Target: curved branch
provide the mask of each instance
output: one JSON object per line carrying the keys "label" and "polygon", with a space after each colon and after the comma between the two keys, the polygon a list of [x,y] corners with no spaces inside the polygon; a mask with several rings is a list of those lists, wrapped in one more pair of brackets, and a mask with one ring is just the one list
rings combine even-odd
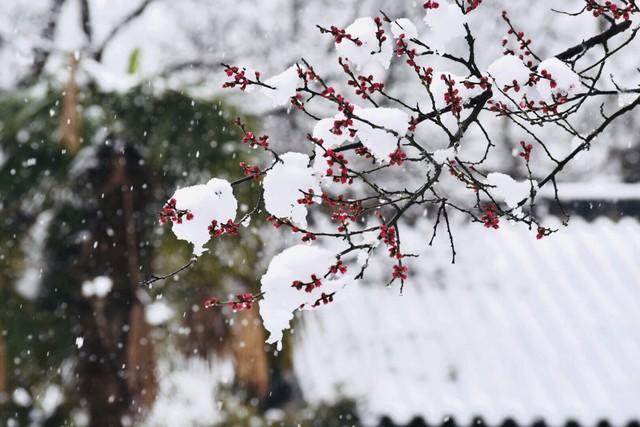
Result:
{"label": "curved branch", "polygon": [[602,124],[586,137],[584,141],[557,165],[552,172],[543,179],[537,186],[541,189],[545,184],[551,180],[580,152],[588,148],[593,140],[601,133],[616,119],[621,116],[632,110],[640,104],[640,97],[638,97],[630,104],[620,109],[606,119]]}
{"label": "curved branch", "polygon": [[629,20],[611,26],[610,28],[602,33],[597,35],[556,55],[556,58],[563,60],[567,60],[592,48],[593,47],[606,42],[617,35],[627,30],[633,23]]}

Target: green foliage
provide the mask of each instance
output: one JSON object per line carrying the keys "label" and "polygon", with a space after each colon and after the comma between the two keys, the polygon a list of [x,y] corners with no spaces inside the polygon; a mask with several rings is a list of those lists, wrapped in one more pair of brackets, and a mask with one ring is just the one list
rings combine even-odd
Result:
{"label": "green foliage", "polygon": [[283,409],[264,410],[257,404],[243,404],[235,400],[232,395],[223,396],[223,404],[221,408],[225,420],[214,427],[285,427],[291,426],[306,427],[360,427],[362,424],[357,414],[357,406],[355,401],[347,398],[337,398],[334,402],[315,405],[289,405]]}
{"label": "green foliage", "polygon": [[[118,213],[106,220],[96,204],[100,199],[101,168],[110,166],[95,163],[106,141],[118,138],[125,140],[140,153],[139,167],[145,171],[142,210],[137,218],[144,233],[143,251],[151,256],[152,266],[146,266],[145,275],[152,269],[169,269],[189,260],[189,246],[175,238],[157,223],[157,213],[176,187],[204,182],[213,176],[235,178],[241,173],[238,162],[248,157],[236,151],[241,136],[231,122],[238,113],[219,100],[196,100],[177,92],[156,93],[146,85],[124,94],[104,93],[82,89],[79,109],[81,116],[81,149],[73,155],[60,146],[58,131],[63,94],[52,89],[38,97],[16,94],[0,98],[0,332],[7,330],[10,390],[21,385],[33,392],[41,385],[52,383],[63,384],[59,369],[66,360],[72,361],[78,356],[74,341],[79,331],[78,318],[87,305],[80,294],[81,282],[91,274],[109,274],[97,259],[83,257],[83,234],[99,225],[108,234],[108,222],[117,223]],[[245,260],[250,266],[259,241],[253,234],[235,239],[244,239],[242,246],[222,241],[226,255],[224,266],[213,256],[209,256],[196,268],[183,275],[180,286],[167,289],[165,295],[168,301],[199,303],[193,295],[219,292],[232,276],[249,286],[255,286],[255,278],[238,266]],[[53,216],[45,241],[44,259],[40,260],[43,279],[39,295],[35,300],[27,300],[14,291],[15,283],[23,273],[30,255],[25,244],[38,216],[46,210]],[[255,186],[243,186],[236,194],[242,204],[255,199]],[[17,408],[2,404],[0,420],[15,416]],[[139,52],[133,51],[129,71],[135,72],[139,62]],[[75,399],[73,382],[65,385],[68,399]],[[236,259],[236,268],[227,263],[229,259]]]}
{"label": "green foliage", "polygon": [[132,75],[136,74],[140,66],[140,60],[141,52],[140,48],[134,48],[131,53],[129,59],[128,69],[127,70],[128,74]]}

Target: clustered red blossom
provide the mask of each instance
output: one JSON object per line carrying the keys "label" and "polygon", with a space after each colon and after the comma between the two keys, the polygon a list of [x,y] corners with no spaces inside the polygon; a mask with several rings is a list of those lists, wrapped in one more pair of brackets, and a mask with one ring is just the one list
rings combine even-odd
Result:
{"label": "clustered red blossom", "polygon": [[250,293],[237,293],[234,300],[226,301],[222,301],[218,298],[214,296],[209,297],[203,301],[203,307],[206,309],[212,308],[216,306],[225,305],[229,306],[233,311],[251,310],[253,308],[253,304],[257,296]]}
{"label": "clustered red blossom", "polygon": [[429,67],[427,68],[421,67],[417,64],[415,60],[418,54],[415,48],[409,49],[407,44],[405,40],[405,34],[401,34],[396,40],[396,47],[395,51],[397,56],[400,57],[405,54],[407,55],[406,63],[413,68],[415,72],[422,82],[428,85],[430,85],[432,81],[433,68]]}
{"label": "clustered red blossom", "polygon": [[400,251],[399,243],[398,239],[396,226],[389,226],[383,223],[380,227],[379,237],[387,247],[390,259],[391,258],[396,261],[393,267],[392,274],[392,281],[399,279],[403,283],[408,277],[408,266],[402,264],[402,260],[404,256]]}
{"label": "clustered red blossom", "polygon": [[330,266],[330,268],[329,272],[333,274],[342,274],[346,273],[347,269],[347,266],[343,263],[341,259],[338,259],[335,265]]}
{"label": "clustered red blossom", "polygon": [[314,69],[311,67],[306,68],[308,69],[303,69],[299,67],[298,70],[298,77],[306,82],[309,81],[314,81],[318,79],[318,75],[316,74]]}
{"label": "clustered red blossom", "polygon": [[240,224],[236,223],[230,219],[225,223],[220,223],[216,220],[213,220],[208,228],[209,233],[211,237],[216,237],[220,236],[224,234],[229,235],[233,235],[237,234],[238,230],[239,230]]}
{"label": "clustered red blossom", "polygon": [[344,119],[338,119],[334,120],[333,126],[331,130],[330,130],[332,134],[338,135],[342,135],[343,133],[343,129],[347,129],[350,133],[351,135],[352,131],[348,127],[353,125],[353,120],[350,118],[346,118]]}
{"label": "clustered red blossom", "polygon": [[555,89],[557,86],[557,81],[553,77],[549,71],[543,68],[539,73],[535,72],[533,68],[531,67],[532,70],[529,76],[528,80],[525,84],[532,87],[542,80],[546,80],[550,82],[549,83],[551,89]]}
{"label": "clustered red blossom", "polygon": [[553,89],[557,87],[557,82],[553,79],[551,74],[545,69],[542,69],[540,73],[541,78],[548,80],[549,80],[550,84],[550,87]]}
{"label": "clustered red blossom", "polygon": [[[294,280],[290,286],[298,290],[303,290],[308,293],[310,293],[314,290],[322,286],[322,279],[315,274],[312,274],[309,281],[305,282],[298,280]],[[347,272],[347,267],[339,257],[336,263],[330,266],[328,273],[323,277],[326,277],[330,274],[343,274]],[[320,297],[311,306],[314,308],[322,304],[327,304],[334,301],[333,299],[335,292],[329,294],[322,292]],[[302,304],[298,307],[301,309],[306,305]]]}
{"label": "clustered red blossom", "polygon": [[[539,100],[537,106],[535,102],[527,99],[525,95],[524,99],[517,105],[523,110],[533,112],[541,112],[545,115],[558,114],[558,107],[568,102],[568,98],[567,95],[561,94],[552,94],[553,102],[550,104],[543,100]],[[506,105],[505,107],[505,114],[506,112]]]}
{"label": "clustered red blossom", "polygon": [[[334,88],[330,86],[325,88],[321,94],[322,96],[335,102],[338,104],[338,111],[344,113],[346,117],[354,112],[355,106],[346,100],[343,95],[337,94]],[[344,124],[340,126],[334,133],[338,135],[342,135],[342,131],[339,128],[341,127],[345,127],[348,125],[352,125],[352,121],[349,119],[344,121]],[[348,64],[343,63],[343,68],[347,73],[349,68]],[[334,125],[334,129],[337,127]]]}
{"label": "clustered red blossom", "polygon": [[257,138],[253,132],[247,130],[247,127],[238,116],[234,121],[234,124],[240,128],[244,134],[242,141],[243,144],[246,144],[250,147],[254,149],[259,147],[265,150],[269,149],[269,139],[268,135],[263,135]]}
{"label": "clustered red blossom", "polygon": [[547,228],[540,226],[539,225],[537,229],[536,238],[537,240],[541,240],[542,238],[551,234],[554,232],[552,229]]}
{"label": "clustered red blossom", "polygon": [[594,0],[586,0],[587,2],[586,10],[592,12],[594,17],[598,17],[602,15],[609,14],[616,20],[623,18],[626,21],[630,19],[630,15],[638,11],[637,7],[635,4],[635,0],[629,0],[624,8],[611,1],[605,1],[603,5]]}
{"label": "clustered red blossom", "polygon": [[261,171],[259,167],[255,165],[249,165],[245,162],[243,161],[239,163],[239,164],[243,171],[244,175],[248,177],[252,177],[257,180],[259,179],[261,175]]}
{"label": "clustered red blossom", "polygon": [[[524,32],[516,30],[508,17],[507,11],[503,10],[501,15],[503,20],[508,24],[509,28],[507,32],[508,36],[514,36],[516,40],[520,52],[517,56],[523,61],[532,55],[530,48],[532,42],[531,38],[527,38]],[[516,55],[514,50],[507,47],[508,41],[508,37],[503,39],[502,44],[504,48],[503,55]],[[530,68],[534,65],[530,58],[526,60],[525,65]]]}
{"label": "clustered red blossom", "polygon": [[[353,125],[353,120],[348,116],[353,113],[355,106],[346,100],[342,94],[336,94],[335,88],[328,86],[322,91],[321,96],[331,100],[338,104],[338,111],[343,113],[346,117],[343,119],[335,119],[331,131],[334,135],[342,135],[346,129],[352,138],[355,134],[355,130],[348,128]],[[343,68],[348,69],[348,64],[343,64]]]}
{"label": "clustered red blossom", "polygon": [[523,150],[523,151],[518,154],[518,156],[523,158],[526,162],[529,162],[533,146],[532,144],[526,144],[525,141],[520,141],[520,144]]}
{"label": "clustered red blossom", "polygon": [[[329,149],[331,150],[326,150],[323,156],[326,160],[326,163],[328,167],[326,171],[326,175],[333,178],[334,182],[343,184],[347,183],[351,184],[354,180],[348,176],[348,169],[346,165],[348,161],[343,154],[337,153],[333,150]],[[335,166],[339,167],[339,173],[336,173],[333,168]]]}
{"label": "clustered red blossom", "polygon": [[[550,104],[543,100],[539,100],[536,105],[535,101],[528,100],[526,96],[517,104],[523,111],[528,112],[540,113],[547,115],[557,114],[560,106],[568,102],[568,96],[564,94],[559,93],[557,94],[552,94],[553,102]],[[494,112],[499,116],[503,116],[509,114],[510,112],[509,108],[503,102],[490,100],[488,103],[490,111]],[[514,86],[504,86],[505,92]]]}
{"label": "clustered red blossom", "polygon": [[293,281],[291,286],[298,290],[304,289],[305,292],[309,293],[322,285],[322,281],[316,274],[312,274],[309,282],[305,282],[298,280]]}
{"label": "clustered red blossom", "polygon": [[313,205],[314,203],[313,196],[314,198],[314,190],[310,188],[307,191],[302,198],[298,199],[297,202],[298,204],[307,205]]}
{"label": "clustered red blossom", "polygon": [[216,306],[220,304],[220,299],[214,296],[210,296],[203,301],[203,307],[206,309],[208,309]]}
{"label": "clustered red blossom", "polygon": [[319,146],[321,146],[324,144],[324,140],[321,138],[316,138],[311,135],[312,134],[307,134],[306,138],[311,142]]}
{"label": "clustered red blossom", "polygon": [[268,138],[270,138],[266,135],[260,136],[257,140],[255,136],[252,132],[246,132],[242,140],[242,143],[247,144],[252,148],[256,148],[259,147],[265,149],[269,148]]}
{"label": "clustered red blossom", "polygon": [[301,240],[304,242],[309,242],[317,240],[317,236],[314,233],[307,231],[304,235]]}
{"label": "clustered red blossom", "polygon": [[457,177],[459,180],[465,176],[458,170],[458,169],[456,165],[453,161],[449,160],[447,160],[447,165],[450,175]]}
{"label": "clustered red blossom", "polygon": [[474,82],[467,80],[463,80],[461,83],[468,89],[474,89],[478,85],[481,89],[485,90],[489,89],[490,85],[488,77],[484,76],[482,76],[479,82]]}
{"label": "clustered red blossom", "polygon": [[[518,56],[530,70],[529,79],[524,84],[533,88],[540,80],[548,80],[551,89],[557,88],[557,82],[548,70],[544,69],[537,71],[530,57],[534,55],[530,48],[532,40],[526,37],[524,32],[516,30],[509,19],[506,11],[502,11],[502,19],[509,25],[508,35],[515,36],[520,52]],[[559,93],[560,94],[552,94],[553,103],[550,104],[542,100],[536,102],[528,100],[526,96],[519,102],[519,106],[523,111],[537,112],[541,112],[545,115],[557,114],[559,106],[564,104],[569,101],[567,95]],[[488,102],[489,110],[496,113],[500,116],[508,114],[509,110],[505,104],[500,102],[491,101]],[[516,92],[520,92],[522,88],[519,82],[514,79],[511,85],[506,85],[502,88],[505,93],[512,89]],[[504,55],[516,55],[515,51],[506,47],[509,38],[504,38],[502,44],[505,46]]]}
{"label": "clustered red blossom", "polygon": [[331,98],[332,95],[335,95],[335,90],[333,87],[329,86],[330,87],[326,87],[321,94],[323,96],[327,98]]}
{"label": "clustered red blossom", "polygon": [[305,104],[302,94],[296,92],[296,93],[290,100],[291,104],[300,110],[304,110]]}
{"label": "clustered red blossom", "polygon": [[336,96],[336,100],[338,103],[338,112],[342,112],[346,115],[352,114],[354,112],[355,106],[349,102],[340,94]]}
{"label": "clustered red blossom", "polygon": [[485,214],[480,218],[484,222],[484,226],[487,228],[499,229],[499,219],[497,213],[497,206],[493,203],[485,206]]}
{"label": "clustered red blossom", "polygon": [[[428,85],[430,85],[433,79],[433,68],[431,67],[422,67],[422,68],[418,73],[418,75],[421,80],[422,81]],[[415,67],[415,62],[414,64],[414,69]]]}
{"label": "clustered red blossom", "polygon": [[272,215],[268,215],[266,219],[267,222],[272,225],[275,229],[279,229],[281,226],[286,224],[286,222]]}
{"label": "clustered red blossom", "polygon": [[482,0],[470,0],[469,3],[469,5],[466,10],[466,13],[470,13],[469,12],[474,10],[479,7],[479,6],[482,2]]}
{"label": "clustered red blossom", "polygon": [[290,227],[291,233],[304,233],[301,240],[304,242],[309,242],[317,240],[317,236],[313,233],[305,230],[301,230],[298,226],[294,225],[291,221],[275,217],[275,216],[270,215],[265,219],[276,229],[278,229],[284,225]]}
{"label": "clustered red blossom", "polygon": [[320,297],[312,306],[314,308],[320,306],[320,304],[327,304],[333,302],[333,297],[334,299],[335,292],[327,294],[323,292]]}
{"label": "clustered red blossom", "polygon": [[378,91],[382,91],[384,88],[384,83],[376,82],[373,81],[373,75],[365,76],[361,75],[357,77],[357,81],[351,79],[347,81],[348,85],[356,88],[355,93],[360,96],[364,99],[368,99],[368,94],[372,94]]}
{"label": "clustered red blossom", "polygon": [[400,259],[404,257],[400,252],[399,248],[399,244],[397,238],[397,231],[395,226],[389,226],[383,223],[380,227],[379,237],[387,247],[389,253],[389,257]]}
{"label": "clustered red blossom", "polygon": [[392,165],[396,165],[401,166],[404,162],[407,157],[406,153],[399,148],[390,154],[389,153],[390,160],[390,164]]}
{"label": "clustered red blossom", "polygon": [[[404,33],[397,38],[396,43],[396,47],[395,52],[398,57],[400,57],[407,52],[408,48],[408,46],[404,39],[407,37]],[[414,57],[416,53],[414,49]]]}
{"label": "clustered red blossom", "polygon": [[348,33],[343,29],[339,28],[336,26],[332,25],[328,31],[326,28],[319,27],[321,33],[329,33],[333,36],[336,43],[339,44],[345,39],[350,40],[358,46],[362,46],[362,41]]}
{"label": "clustered red blossom", "polygon": [[416,130],[416,128],[419,123],[419,122],[418,118],[412,116],[410,119],[409,123],[408,132],[415,132]]}
{"label": "clustered red blossom", "polygon": [[[469,179],[465,173],[459,169],[454,161],[447,160],[446,165],[447,163],[448,170],[451,175],[457,178],[460,182],[464,183],[466,187],[477,193],[478,192],[478,188],[475,180]],[[475,170],[474,166],[470,166],[470,170]]]}
{"label": "clustered red blossom", "polygon": [[436,9],[439,7],[439,3],[435,1],[431,0],[427,0],[423,5],[424,9]]}
{"label": "clustered red blossom", "polygon": [[558,106],[559,106],[568,102],[568,96],[561,94],[554,94],[552,97],[554,102],[553,104],[549,104],[543,101],[538,102],[541,106],[541,111],[545,114],[558,114]]}
{"label": "clustered red blossom", "polygon": [[254,298],[253,294],[249,293],[241,293],[236,295],[236,301],[231,301],[229,305],[231,306],[232,310],[237,311],[244,310],[248,310],[252,309],[253,305]]}
{"label": "clustered red blossom", "polygon": [[379,50],[380,51],[381,51],[383,42],[387,40],[387,38],[385,34],[385,31],[383,27],[382,20],[379,16],[376,16],[374,20],[375,23],[377,28],[376,31],[375,35],[378,42]]}
{"label": "clustered red blossom", "polygon": [[489,111],[496,113],[498,117],[507,115],[509,112],[508,106],[503,102],[500,101],[496,102],[490,99],[487,103],[489,107]]}
{"label": "clustered red blossom", "polygon": [[516,93],[520,92],[521,88],[521,87],[518,81],[514,79],[511,85],[504,85],[503,90],[506,93],[510,91],[512,88]]}
{"label": "clustered red blossom", "polygon": [[442,74],[441,78],[445,83],[447,87],[447,90],[444,94],[444,99],[445,103],[449,106],[453,115],[457,118],[459,118],[463,108],[462,98],[459,94],[459,90],[454,88],[455,80],[449,76]]}
{"label": "clustered red blossom", "polygon": [[393,266],[392,277],[395,279],[399,279],[402,281],[406,280],[408,277],[408,272],[409,270],[407,265],[403,265],[399,263]]}
{"label": "clustered red blossom", "polygon": [[[226,65],[225,74],[233,79],[223,84],[223,88],[230,88],[239,87],[242,91],[246,90],[247,86],[255,83],[249,79],[246,74],[246,69],[235,66],[230,66]],[[260,73],[256,71],[254,74],[257,82],[260,78]]]}
{"label": "clustered red blossom", "polygon": [[[558,114],[558,107],[568,102],[569,98],[566,94],[558,93],[552,95],[553,102],[550,104],[543,100],[538,100],[537,103],[528,99],[526,94],[518,104],[523,111],[536,112],[541,112],[545,115]],[[524,85],[533,87],[541,80],[548,80],[551,88],[553,89],[557,87],[557,82],[548,70],[542,69],[538,74],[533,66],[531,60],[526,64],[531,70],[528,81]],[[507,105],[499,101],[488,100],[489,111],[496,112],[498,116],[508,115],[509,111]],[[504,85],[502,90],[506,93],[513,89],[516,93],[523,89],[518,81],[513,80],[511,85]],[[481,81],[481,87],[486,88]],[[464,81],[465,86],[469,87]]]}
{"label": "clustered red blossom", "polygon": [[361,201],[348,201],[341,195],[337,198],[331,198],[325,192],[322,197],[323,201],[332,209],[331,220],[336,222],[339,224],[337,229],[340,233],[346,231],[350,223],[356,221],[363,211],[363,206]]}
{"label": "clustered red blossom", "polygon": [[374,157],[367,147],[362,146],[355,149],[355,151],[356,155],[360,156],[366,159],[373,159]]}
{"label": "clustered red blossom", "polygon": [[189,221],[195,217],[192,212],[188,210],[179,210],[176,206],[177,202],[175,198],[172,198],[165,204],[160,214],[159,222],[163,225],[169,222],[180,224],[183,222],[183,216]]}

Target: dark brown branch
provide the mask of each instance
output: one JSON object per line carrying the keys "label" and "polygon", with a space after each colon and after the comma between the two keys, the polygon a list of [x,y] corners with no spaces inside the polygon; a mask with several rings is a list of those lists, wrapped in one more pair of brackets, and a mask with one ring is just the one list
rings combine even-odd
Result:
{"label": "dark brown branch", "polygon": [[150,287],[155,283],[159,281],[165,280],[174,276],[185,270],[189,269],[191,267],[196,264],[198,258],[195,255],[188,263],[182,266],[176,270],[171,272],[164,275],[153,275],[144,281],[140,282],[140,285]]}
{"label": "dark brown branch", "polygon": [[625,31],[631,26],[632,22],[629,20],[613,25],[607,30],[602,33],[597,35],[556,55],[556,58],[563,60],[567,60],[598,45],[602,44],[608,41],[608,40]]}
{"label": "dark brown branch", "polygon": [[552,179],[579,153],[589,147],[591,142],[611,124],[616,119],[621,116],[632,110],[640,104],[640,97],[630,104],[620,109],[604,120],[602,124],[590,134],[586,137],[584,141],[557,165],[552,172],[543,179],[538,185],[539,189]]}
{"label": "dark brown branch", "polygon": [[450,142],[449,147],[455,146],[462,138],[464,134],[468,128],[473,122],[477,120],[479,115],[483,109],[486,103],[491,99],[492,95],[492,91],[489,89],[484,92],[476,98],[476,102],[474,107],[472,111],[469,115],[460,125],[457,132],[453,137]]}

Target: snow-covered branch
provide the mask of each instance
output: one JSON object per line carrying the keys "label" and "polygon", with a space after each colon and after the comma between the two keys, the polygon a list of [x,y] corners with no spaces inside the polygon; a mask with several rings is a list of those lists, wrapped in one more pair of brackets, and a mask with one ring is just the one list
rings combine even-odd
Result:
{"label": "snow-covered branch", "polygon": [[[274,257],[263,279],[259,296],[244,296],[231,302],[237,310],[261,297],[260,309],[266,328],[272,333],[269,342],[280,342],[295,309],[316,307],[339,298],[342,287],[363,276],[374,253],[386,251],[390,264],[388,285],[398,282],[400,292],[411,273],[408,261],[415,255],[403,249],[401,235],[404,223],[428,209],[434,212],[433,236],[424,243],[431,245],[440,228],[446,229],[453,263],[457,252],[450,214],[462,215],[490,230],[499,230],[505,221],[527,227],[538,240],[556,231],[542,224],[535,211],[537,191],[552,181],[556,203],[560,204],[556,179],[567,164],[588,147],[616,120],[640,105],[640,96],[607,114],[601,105],[602,122],[593,130],[582,130],[574,118],[600,98],[636,94],[639,88],[616,85],[614,90],[601,88],[604,66],[615,54],[621,55],[639,30],[632,21],[640,14],[633,1],[602,3],[586,0],[584,9],[575,15],[593,14],[593,19],[601,20],[609,27],[598,35],[584,34],[584,41],[548,58],[539,52],[535,40],[523,32],[505,10],[501,14],[506,36],[496,41],[504,52],[485,69],[476,59],[477,42],[470,16],[483,7],[482,2],[424,2],[426,30],[405,18],[393,19],[382,11],[380,16],[359,18],[345,28],[317,25],[319,32],[332,39],[339,58],[335,65],[342,80],[323,76],[304,58],[280,74],[266,79],[261,72],[241,65],[223,64],[227,79],[223,87],[266,97],[275,108],[285,106],[304,115],[313,125],[306,134],[290,136],[299,140],[299,152],[279,153],[271,147],[269,135],[259,136],[237,120],[244,135],[242,143],[271,157],[267,166],[241,164],[244,177],[231,183],[215,178],[207,184],[178,189],[163,211],[162,222],[170,222],[177,237],[194,244],[194,255],[201,256],[209,239],[238,233],[251,216],[265,214],[273,227],[290,230],[301,242]],[[489,160],[499,143],[488,122],[494,120],[508,121],[523,132],[514,156],[526,172],[522,180],[515,179]],[[250,181],[261,182],[261,192],[253,210],[238,221],[233,186]],[[419,102],[401,96],[385,79],[385,71],[392,67],[407,73]],[[577,144],[565,157],[553,156],[548,135]],[[467,145],[478,142],[468,134],[480,135],[481,150],[469,150]],[[464,53],[451,47],[460,41],[465,45]],[[439,140],[440,149],[433,149],[432,140]]]}

